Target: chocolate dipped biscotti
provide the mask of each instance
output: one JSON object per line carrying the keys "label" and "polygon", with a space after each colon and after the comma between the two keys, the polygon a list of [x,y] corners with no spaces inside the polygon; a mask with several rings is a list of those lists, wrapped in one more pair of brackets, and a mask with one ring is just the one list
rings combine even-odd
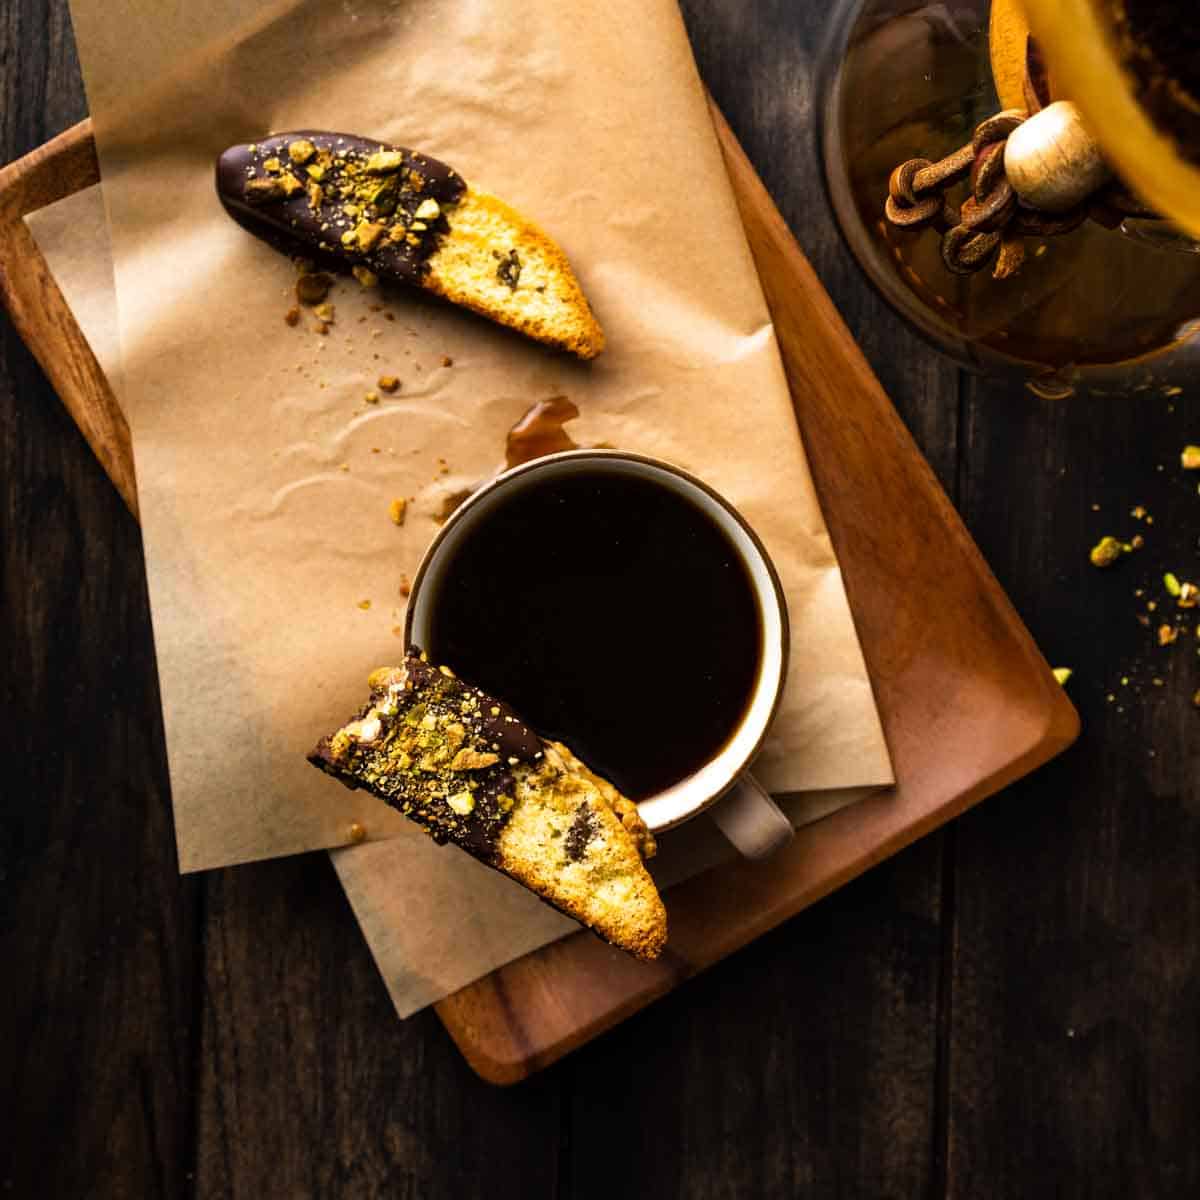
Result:
{"label": "chocolate dipped biscotti", "polygon": [[561,744],[543,741],[506,705],[411,652],[399,667],[379,669],[370,676],[370,700],[356,718],[319,743],[308,759],[350,788],[365,788],[417,822],[439,843],[452,842],[519,882],[605,939],[644,960],[658,957],[667,939],[666,912],[642,858],[654,854],[654,842],[631,802],[590,771]]}
{"label": "chocolate dipped biscotti", "polygon": [[498,198],[471,186],[448,165],[410,150],[347,134],[298,130],[227,148],[219,157],[216,169],[217,194],[242,226],[287,249],[329,256],[386,281],[420,287],[535,339],[590,360],[604,348],[604,336],[563,252],[549,236]]}

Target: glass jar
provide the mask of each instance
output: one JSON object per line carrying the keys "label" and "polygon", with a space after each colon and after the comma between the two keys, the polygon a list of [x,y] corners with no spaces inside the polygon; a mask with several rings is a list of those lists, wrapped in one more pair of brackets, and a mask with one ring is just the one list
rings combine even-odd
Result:
{"label": "glass jar", "polygon": [[[835,14],[818,86],[823,165],[828,193],[844,236],[867,275],[899,313],[959,362],[974,368],[1016,371],[1046,395],[1067,394],[1082,381],[1095,382],[1116,374],[1127,383],[1131,367],[1143,379],[1167,381],[1192,354],[1200,324],[1200,259],[1193,240],[1168,232],[1166,222],[1128,219],[1106,225],[1090,218],[1067,234],[1022,237],[1024,260],[1012,276],[995,279],[989,269],[958,275],[944,264],[940,231],[935,227],[901,228],[884,217],[890,175],[899,164],[914,158],[936,161],[968,144],[976,127],[1005,107],[1014,107],[1011,80],[999,79],[1008,92],[1002,102],[992,64],[999,32],[988,0],[961,0],[953,5],[897,0],[843,0]],[[1042,52],[1061,52],[1066,9],[1107,0],[1043,0],[1059,17],[1043,21],[1048,38]],[[1125,161],[1137,159],[1137,149],[1117,130]],[[947,193],[958,203],[970,186],[965,179]],[[1090,97],[1103,90],[1089,74]],[[1104,156],[1112,163],[1120,157],[1103,144]],[[1018,31],[1024,75],[1024,29]],[[1012,0],[996,2],[1011,17]],[[1069,82],[1052,63],[1053,80]]]}

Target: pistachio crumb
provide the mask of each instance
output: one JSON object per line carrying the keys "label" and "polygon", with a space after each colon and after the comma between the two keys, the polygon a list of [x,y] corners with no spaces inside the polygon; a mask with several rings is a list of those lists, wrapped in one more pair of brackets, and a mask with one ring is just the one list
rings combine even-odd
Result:
{"label": "pistachio crumb", "polygon": [[283,189],[276,179],[252,178],[246,182],[243,194],[246,201],[250,204],[254,205],[267,203],[282,198],[284,194]]}
{"label": "pistachio crumb", "polygon": [[469,790],[464,789],[447,798],[447,803],[452,810],[463,816],[469,815],[475,808],[475,798]]}
{"label": "pistachio crumb", "polygon": [[407,506],[407,501],[402,498],[397,498],[392,500],[389,506],[389,515],[393,523],[398,526],[402,526],[405,522]]}
{"label": "pistachio crumb", "polygon": [[366,221],[360,221],[356,226],[353,232],[353,236],[358,248],[364,252],[369,252],[374,248],[385,233],[385,228],[381,223]]}
{"label": "pistachio crumb", "polygon": [[1169,595],[1177,599],[1181,594],[1182,589],[1179,581],[1173,573],[1167,572],[1163,578],[1164,585]]}
{"label": "pistachio crumb", "polygon": [[289,158],[298,165],[303,165],[310,161],[316,154],[316,147],[311,140],[302,138],[293,141],[287,146]]}
{"label": "pistachio crumb", "polygon": [[364,399],[367,404],[375,405],[379,403],[380,398],[378,393],[375,391],[369,391],[364,394]]}
{"label": "pistachio crumb", "polygon": [[468,747],[459,750],[449,765],[451,770],[476,770],[485,769],[499,761],[499,755],[489,752],[480,752]]}
{"label": "pistachio crumb", "polygon": [[1091,550],[1088,556],[1093,566],[1103,568],[1113,565],[1119,558],[1122,552],[1122,544],[1114,537],[1105,535]]}
{"label": "pistachio crumb", "polygon": [[302,272],[297,279],[295,287],[296,297],[301,304],[313,306],[322,302],[328,294],[333,284],[333,277],[323,272]]}
{"label": "pistachio crumb", "polygon": [[381,151],[369,155],[365,165],[366,172],[370,174],[384,174],[396,171],[403,165],[403,154],[398,151]]}
{"label": "pistachio crumb", "polygon": [[1065,686],[1072,676],[1073,672],[1071,668],[1061,667],[1053,668],[1053,674],[1055,679],[1061,686]]}

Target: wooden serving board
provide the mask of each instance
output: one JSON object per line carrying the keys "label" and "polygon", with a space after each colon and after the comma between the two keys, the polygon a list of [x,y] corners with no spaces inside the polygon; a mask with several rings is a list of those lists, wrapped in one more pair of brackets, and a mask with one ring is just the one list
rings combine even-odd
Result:
{"label": "wooden serving board", "polygon": [[[666,954],[655,964],[641,964],[582,932],[523,957],[438,1003],[437,1012],[471,1066],[488,1081],[510,1084],[553,1062],[895,852],[1056,755],[1078,736],[1079,719],[891,405],[716,106],[714,121],[780,343],[799,423],[864,649],[898,780],[896,786],[798,831],[793,843],[766,863],[731,862],[674,887],[666,896],[672,933]],[[0,172],[0,291],[11,317],[134,515],[138,509],[129,431],[107,381],[22,219],[25,214],[99,181],[90,123],[85,121]]]}

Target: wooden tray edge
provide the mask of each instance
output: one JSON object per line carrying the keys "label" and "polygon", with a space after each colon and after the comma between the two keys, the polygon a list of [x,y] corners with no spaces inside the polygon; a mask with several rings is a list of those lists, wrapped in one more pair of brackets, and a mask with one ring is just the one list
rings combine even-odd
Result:
{"label": "wooden tray edge", "polygon": [[[1051,694],[1046,699],[1041,735],[1012,762],[956,798],[927,823],[908,825],[898,837],[879,843],[813,889],[797,894],[783,909],[774,909],[748,936],[709,955],[679,954],[673,932],[668,956],[661,965],[629,964],[626,976],[632,983],[625,997],[602,1014],[539,1046],[511,1034],[522,1027],[519,1012],[511,997],[529,989],[529,975],[570,969],[572,955],[597,961],[597,970],[612,971],[615,964],[602,960],[606,950],[586,929],[514,961],[436,1003],[433,1007],[463,1057],[482,1079],[497,1086],[510,1086],[528,1078],[601,1035],[671,991],[933,831],[1058,756],[1076,740],[1081,729],[1078,714],[1069,701]],[[725,887],[730,868],[743,865],[729,862],[696,876],[667,893],[668,904],[678,890],[701,892],[713,889],[718,878]],[[498,1011],[504,1015],[502,1026],[490,1018]]]}
{"label": "wooden tray edge", "polygon": [[29,348],[135,519],[138,515],[132,444],[127,422],[107,379],[23,219],[25,215],[99,182],[99,169],[90,119],[86,119],[0,170],[0,297],[25,345]]}
{"label": "wooden tray edge", "polygon": [[[129,431],[112,390],[22,219],[27,213],[99,181],[90,121],[84,121],[0,171],[0,295],[16,325],[135,518],[137,505]],[[1078,737],[1079,717],[1066,695],[1056,686],[1037,695],[1041,720],[1037,736],[1011,760],[936,811],[928,821],[909,826],[898,835],[869,849],[813,890],[799,895],[712,956],[672,957],[598,1018],[539,1048],[507,1055],[488,1027],[488,1009],[504,1012],[510,1025],[520,1026],[513,1016],[504,981],[514,972],[536,970],[574,944],[601,945],[585,931],[518,960],[433,1006],[470,1066],[483,1078],[497,1084],[511,1084],[536,1072],[594,1037],[879,862],[1060,753]],[[813,272],[719,110],[712,104],[714,122],[745,220],[748,214],[747,189],[756,189],[765,200],[769,228],[764,231],[773,250],[794,255],[796,269]],[[966,543],[980,571],[991,581],[991,573],[930,471],[929,478],[957,535]],[[858,348],[826,295],[828,332],[858,355]],[[912,439],[886,398],[882,403],[901,438]],[[1029,638],[1030,665],[1049,677],[1045,663]],[[710,886],[711,872],[681,886]],[[992,579],[996,595],[1007,605],[1007,597]],[[1023,629],[1015,612],[1009,607],[1014,624]],[[924,463],[914,442],[913,454]]]}

